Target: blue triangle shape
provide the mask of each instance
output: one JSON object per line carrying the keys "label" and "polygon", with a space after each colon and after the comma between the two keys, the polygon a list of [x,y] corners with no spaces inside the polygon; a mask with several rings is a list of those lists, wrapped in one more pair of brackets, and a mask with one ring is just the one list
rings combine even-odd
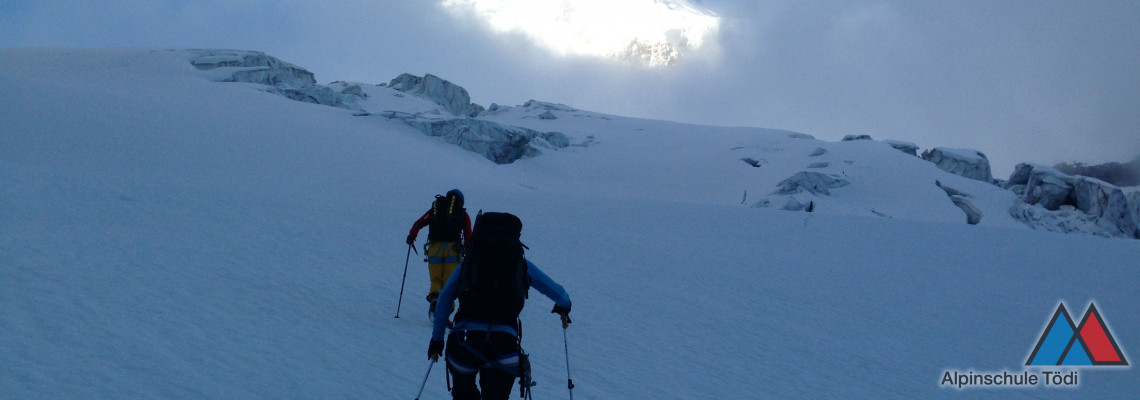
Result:
{"label": "blue triangle shape", "polygon": [[1038,341],[1037,346],[1025,365],[1044,366],[1052,366],[1059,365],[1063,362],[1062,357],[1066,357],[1066,352],[1074,338],[1076,332],[1072,320],[1062,303],[1053,316],[1051,323]]}

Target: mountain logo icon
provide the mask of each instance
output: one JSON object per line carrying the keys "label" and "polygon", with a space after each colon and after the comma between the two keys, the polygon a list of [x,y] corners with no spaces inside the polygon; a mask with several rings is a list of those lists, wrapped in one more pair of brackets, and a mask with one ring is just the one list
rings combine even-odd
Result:
{"label": "mountain logo icon", "polygon": [[1062,302],[1053,315],[1025,364],[1029,366],[1125,366],[1129,365],[1123,353],[1114,338],[1106,322],[1094,304],[1090,304],[1079,325],[1076,325]]}

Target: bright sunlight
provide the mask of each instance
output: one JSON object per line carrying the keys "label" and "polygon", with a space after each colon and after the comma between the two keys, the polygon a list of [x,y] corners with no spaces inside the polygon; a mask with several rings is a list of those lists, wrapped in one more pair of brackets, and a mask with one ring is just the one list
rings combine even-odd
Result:
{"label": "bright sunlight", "polygon": [[672,65],[688,51],[699,48],[718,31],[719,17],[684,0],[445,0],[440,4],[460,15],[472,15],[487,23],[494,31],[504,33],[520,33],[556,54],[602,57],[652,66]]}

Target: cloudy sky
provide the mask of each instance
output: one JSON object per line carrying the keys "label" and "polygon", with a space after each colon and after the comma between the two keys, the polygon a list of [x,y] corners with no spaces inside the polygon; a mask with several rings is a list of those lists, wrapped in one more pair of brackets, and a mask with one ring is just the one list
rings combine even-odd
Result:
{"label": "cloudy sky", "polygon": [[[611,114],[707,124],[789,129],[832,141],[852,133],[913,142],[922,147],[959,147],[979,149],[989,156],[998,178],[1005,178],[1017,162],[1128,161],[1140,153],[1140,1],[1130,0],[929,0],[834,1],[692,0],[670,8],[651,0],[356,0],[320,1],[288,0],[6,0],[0,3],[0,47],[34,46],[231,48],[263,51],[313,71],[321,83],[342,80],[381,84],[403,72],[434,74],[466,87],[476,103],[516,105],[533,98]],[[652,57],[629,51],[629,43],[642,43],[637,49],[660,50]]]}

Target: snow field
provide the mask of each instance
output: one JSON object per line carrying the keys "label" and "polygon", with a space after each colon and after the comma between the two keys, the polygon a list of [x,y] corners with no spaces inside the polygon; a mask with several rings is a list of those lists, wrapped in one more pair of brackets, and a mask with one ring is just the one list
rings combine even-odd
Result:
{"label": "snow field", "polygon": [[[466,194],[469,210],[506,211],[521,216],[528,257],[567,289],[574,301],[573,324],[567,332],[575,398],[1071,398],[1122,398],[1135,391],[1132,369],[1083,369],[1079,389],[962,390],[938,386],[943,370],[1019,370],[1059,300],[1077,315],[1094,300],[1128,357],[1139,342],[1137,242],[1031,231],[988,213],[981,226],[968,226],[952,204],[930,210],[914,199],[944,196],[932,178],[973,194],[985,210],[1001,210],[1007,198],[870,143],[825,143],[776,131],[703,127],[612,117],[559,117],[560,129],[580,142],[594,134],[596,142],[501,166],[383,119],[284,99],[247,84],[209,82],[188,65],[180,51],[4,49],[0,57],[0,200],[0,399],[111,398],[412,398],[427,368],[426,280],[422,258],[412,253],[399,319],[394,318],[407,247],[403,236],[435,195],[457,186]],[[843,211],[789,212],[739,205],[743,190],[762,197],[782,179],[816,161],[817,146],[854,182],[821,204]],[[548,300],[534,292],[524,313],[524,344],[534,362],[535,398],[568,398],[562,332]],[[436,365],[422,399],[446,399],[442,365]],[[763,157],[769,164],[754,169],[739,158]],[[867,177],[895,173],[894,187]],[[895,218],[878,217],[864,209],[879,209]],[[545,123],[516,117],[517,125]]]}

